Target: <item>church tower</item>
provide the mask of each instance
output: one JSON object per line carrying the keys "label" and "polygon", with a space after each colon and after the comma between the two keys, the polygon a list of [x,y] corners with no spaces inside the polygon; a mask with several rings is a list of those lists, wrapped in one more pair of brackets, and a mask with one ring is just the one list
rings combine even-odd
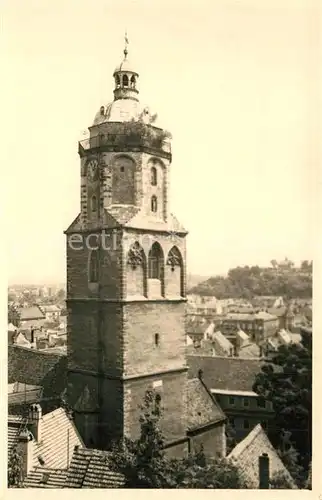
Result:
{"label": "church tower", "polygon": [[80,213],[66,231],[67,241],[68,372],[68,401],[73,410],[76,424],[86,444],[98,448],[108,448],[111,441],[126,435],[134,438],[138,436],[140,409],[146,390],[150,389],[155,392],[155,403],[163,407],[162,427],[168,443],[180,440],[186,433],[186,384],[187,370],[185,354],[186,249],[185,242],[186,231],[169,210],[169,175],[172,156],[169,133],[157,126],[157,117],[139,103],[138,72],[129,62],[126,42],[123,61],[114,70],[114,100],[109,104],[100,108],[89,131],[89,138],[79,143],[81,192]]}

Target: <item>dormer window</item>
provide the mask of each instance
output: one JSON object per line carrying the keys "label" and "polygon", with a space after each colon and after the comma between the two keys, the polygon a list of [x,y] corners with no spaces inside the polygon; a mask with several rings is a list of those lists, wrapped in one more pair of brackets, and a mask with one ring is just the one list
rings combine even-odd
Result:
{"label": "dormer window", "polygon": [[151,170],[151,185],[156,186],[157,184],[157,171],[155,167],[152,167]]}
{"label": "dormer window", "polygon": [[128,87],[129,85],[129,80],[127,75],[125,75],[127,74],[123,75],[122,81],[123,83],[123,87]]}
{"label": "dormer window", "polygon": [[156,196],[152,196],[151,199],[151,211],[155,213],[157,212],[157,198]]}

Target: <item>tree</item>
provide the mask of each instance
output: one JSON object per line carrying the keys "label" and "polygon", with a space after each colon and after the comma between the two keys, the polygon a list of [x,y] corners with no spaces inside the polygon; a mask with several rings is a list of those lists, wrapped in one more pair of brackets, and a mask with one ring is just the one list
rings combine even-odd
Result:
{"label": "tree", "polygon": [[20,488],[22,481],[22,456],[18,453],[17,448],[14,448],[11,453],[8,462],[7,479],[8,477],[8,488]]}
{"label": "tree", "polygon": [[165,441],[159,426],[162,410],[154,392],[149,390],[145,396],[144,403],[141,408],[142,412],[140,419],[140,437],[136,440],[131,440],[127,438],[114,446],[108,460],[111,469],[123,475],[125,479],[125,488],[244,488],[246,484],[241,477],[238,469],[234,463],[226,459],[218,459],[210,460],[206,458],[202,448],[194,454],[182,459],[171,459],[167,457],[164,448]]}
{"label": "tree", "polygon": [[311,426],[312,414],[312,334],[302,331],[302,343],[281,346],[273,356],[270,362],[263,365],[261,373],[257,375],[253,390],[274,404],[275,416],[274,428],[269,431],[269,436],[274,446],[281,451],[283,460],[292,462],[294,478],[301,486],[306,478],[311,460],[312,432]]}

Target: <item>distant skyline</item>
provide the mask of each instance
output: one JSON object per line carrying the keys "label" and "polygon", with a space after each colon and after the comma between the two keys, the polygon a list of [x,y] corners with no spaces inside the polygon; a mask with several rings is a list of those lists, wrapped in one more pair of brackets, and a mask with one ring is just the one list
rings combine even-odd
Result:
{"label": "distant skyline", "polygon": [[301,260],[313,258],[313,226],[318,169],[316,154],[318,135],[316,118],[318,31],[317,3],[303,0],[260,0],[179,2],[138,0],[114,2],[104,0],[71,2],[36,0],[29,2],[10,0],[2,8],[4,45],[3,71],[8,77],[3,93],[5,97],[4,112],[8,142],[3,163],[6,183],[7,229],[8,278],[10,283],[59,283],[65,280],[65,230],[78,214],[80,203],[80,165],[76,145],[84,130],[91,125],[99,107],[113,99],[113,69],[122,60],[125,28],[129,39],[129,58],[140,73],[140,100],[158,113],[161,122],[173,135],[170,197],[171,209],[187,229],[188,273],[204,276],[226,273],[229,268],[239,265],[269,265],[270,259],[283,260],[286,256],[298,264]]}

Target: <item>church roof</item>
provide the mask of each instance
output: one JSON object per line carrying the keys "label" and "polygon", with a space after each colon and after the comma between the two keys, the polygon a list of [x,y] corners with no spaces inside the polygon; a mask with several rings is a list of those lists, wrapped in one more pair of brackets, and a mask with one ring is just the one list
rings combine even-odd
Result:
{"label": "church roof", "polygon": [[225,357],[197,356],[187,356],[187,363],[189,367],[188,376],[192,378],[197,376],[199,370],[203,370],[203,379],[206,385],[210,390],[217,389],[252,391],[255,380],[256,374],[261,373],[261,367],[264,362],[258,359],[253,359]]}
{"label": "church roof", "polygon": [[[162,231],[171,233],[187,234],[186,230],[180,223],[176,217],[172,214],[170,214],[167,222],[161,219],[159,220],[153,217],[149,219],[140,208],[132,205],[124,206],[116,205],[112,205],[107,209],[105,209],[104,218],[104,223],[102,228],[109,229],[120,227],[125,227],[135,229],[157,231]],[[82,230],[81,224],[80,213],[64,233],[69,234],[74,233]]]}
{"label": "church roof", "polygon": [[187,424],[190,431],[197,429],[211,423],[224,421],[226,417],[221,409],[214,399],[205,387],[199,378],[195,378],[187,380],[187,399],[188,403],[187,412]]}

